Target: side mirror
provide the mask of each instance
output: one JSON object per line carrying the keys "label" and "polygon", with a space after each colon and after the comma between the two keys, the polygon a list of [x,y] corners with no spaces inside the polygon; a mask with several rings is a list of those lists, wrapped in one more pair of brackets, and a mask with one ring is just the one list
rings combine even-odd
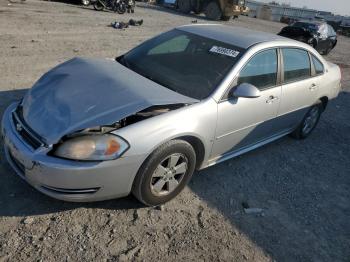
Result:
{"label": "side mirror", "polygon": [[239,84],[233,91],[232,94],[234,97],[251,98],[256,98],[261,96],[260,91],[258,88],[251,84],[247,83],[241,83],[243,84]]}

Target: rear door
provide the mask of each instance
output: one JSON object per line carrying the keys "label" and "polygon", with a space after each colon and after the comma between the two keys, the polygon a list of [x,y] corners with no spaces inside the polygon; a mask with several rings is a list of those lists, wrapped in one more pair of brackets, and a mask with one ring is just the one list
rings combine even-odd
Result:
{"label": "rear door", "polygon": [[281,48],[283,70],[282,79],[283,83],[282,86],[281,101],[278,116],[278,124],[282,130],[286,130],[291,129],[301,122],[301,121],[309,107],[313,104],[317,96],[318,88],[318,83],[316,78],[312,77],[311,70],[311,63],[308,51],[296,48]]}

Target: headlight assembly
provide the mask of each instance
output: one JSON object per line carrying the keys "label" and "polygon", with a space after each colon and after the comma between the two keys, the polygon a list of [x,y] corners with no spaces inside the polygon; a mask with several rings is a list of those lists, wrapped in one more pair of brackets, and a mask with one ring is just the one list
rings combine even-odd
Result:
{"label": "headlight assembly", "polygon": [[81,136],[73,138],[67,140],[57,147],[58,148],[54,151],[54,155],[59,157],[76,160],[93,160],[97,161],[104,160],[110,160],[115,159],[119,157],[129,148],[129,144],[123,139],[117,136],[109,134],[103,135],[89,135]]}

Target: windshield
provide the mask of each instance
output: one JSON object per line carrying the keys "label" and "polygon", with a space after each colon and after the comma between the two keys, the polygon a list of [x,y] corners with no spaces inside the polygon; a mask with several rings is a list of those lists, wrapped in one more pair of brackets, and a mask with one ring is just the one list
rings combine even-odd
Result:
{"label": "windshield", "polygon": [[215,90],[218,85],[243,54],[244,50],[240,48],[211,39],[178,30],[173,30],[150,40],[135,48],[125,55],[116,59],[120,63],[141,75],[167,88],[186,96],[197,99],[203,99],[209,96]]}
{"label": "windshield", "polygon": [[311,23],[301,22],[296,22],[291,26],[297,27],[304,28],[308,30],[313,32],[317,32],[319,28],[319,25]]}

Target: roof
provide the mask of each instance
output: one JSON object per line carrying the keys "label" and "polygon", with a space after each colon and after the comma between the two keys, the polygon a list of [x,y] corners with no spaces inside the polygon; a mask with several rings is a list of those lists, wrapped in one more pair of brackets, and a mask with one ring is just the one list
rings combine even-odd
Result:
{"label": "roof", "polygon": [[189,25],[178,27],[177,29],[205,37],[213,39],[247,49],[252,46],[259,43],[273,41],[287,41],[287,39],[280,36],[274,34],[257,31],[252,30],[239,27],[222,25],[218,24],[198,24],[196,25]]}

